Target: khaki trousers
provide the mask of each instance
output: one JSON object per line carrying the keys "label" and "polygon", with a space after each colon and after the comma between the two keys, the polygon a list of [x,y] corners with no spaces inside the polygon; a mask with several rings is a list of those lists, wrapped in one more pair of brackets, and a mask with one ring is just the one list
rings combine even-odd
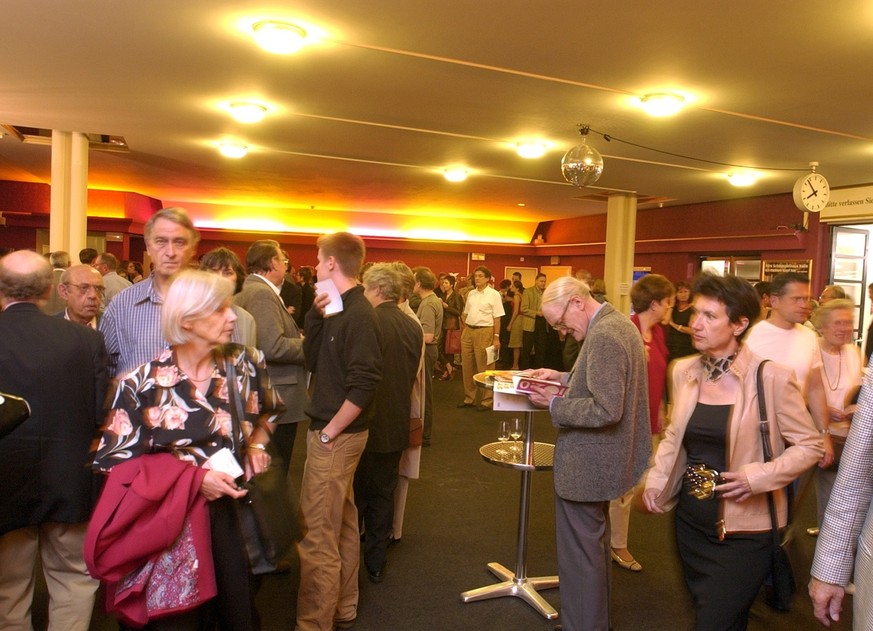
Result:
{"label": "khaki trousers", "polygon": [[298,596],[296,629],[300,631],[332,631],[335,620],[350,620],[357,616],[360,551],[360,537],[353,488],[354,474],[367,441],[368,431],[339,435],[329,448],[319,442],[317,431],[311,430],[307,432],[307,456],[304,468],[300,499],[300,517],[304,535],[298,546],[301,574]]}
{"label": "khaki trousers", "polygon": [[[494,368],[494,364],[486,364],[487,354],[485,349],[494,343],[494,330],[493,326],[478,328],[467,327],[462,330],[461,343],[462,371],[465,397],[463,402],[470,403],[476,403],[477,386],[473,378],[474,375]],[[490,407],[492,402],[492,394],[490,390],[483,390],[481,404]]]}
{"label": "khaki trousers", "polygon": [[35,562],[39,554],[49,594],[48,631],[88,631],[99,582],[89,576],[83,558],[83,545],[87,524],[44,523],[8,532],[0,538],[0,629],[7,631],[32,631],[31,612],[35,581]]}

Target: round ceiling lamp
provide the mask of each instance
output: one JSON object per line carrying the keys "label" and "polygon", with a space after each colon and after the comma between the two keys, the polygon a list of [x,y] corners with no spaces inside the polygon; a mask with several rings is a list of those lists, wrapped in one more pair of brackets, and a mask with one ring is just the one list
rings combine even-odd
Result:
{"label": "round ceiling lamp", "polygon": [[305,44],[307,33],[303,28],[287,22],[268,20],[255,23],[252,27],[255,41],[262,49],[275,54],[289,54],[299,51]]}
{"label": "round ceiling lamp", "polygon": [[446,168],[443,172],[445,179],[450,182],[462,182],[466,180],[469,174],[467,169],[461,168]]}
{"label": "round ceiling lamp", "polygon": [[267,107],[259,103],[251,102],[244,102],[240,101],[231,103],[227,106],[233,118],[242,123],[256,123],[262,121],[267,112]]}
{"label": "round ceiling lamp", "polygon": [[240,143],[232,142],[222,142],[218,144],[219,153],[224,156],[229,158],[238,159],[242,158],[247,154],[248,150],[247,146]]}
{"label": "round ceiling lamp", "polygon": [[757,182],[758,177],[755,173],[748,171],[742,171],[738,172],[734,172],[727,175],[729,183],[736,187],[748,187],[753,185]]}
{"label": "round ceiling lamp", "polygon": [[645,112],[652,116],[659,117],[664,117],[674,115],[680,111],[684,105],[685,99],[683,96],[671,93],[654,93],[642,96],[639,100],[641,106]]}
{"label": "round ceiling lamp", "polygon": [[546,144],[542,142],[518,142],[516,145],[516,151],[519,156],[526,159],[536,159],[545,155],[547,148]]}
{"label": "round ceiling lamp", "polygon": [[582,143],[568,151],[561,160],[561,171],[566,181],[580,188],[587,186],[596,182],[602,173],[604,166],[603,158],[597,150],[587,144],[588,126],[583,126],[580,130],[582,137]]}

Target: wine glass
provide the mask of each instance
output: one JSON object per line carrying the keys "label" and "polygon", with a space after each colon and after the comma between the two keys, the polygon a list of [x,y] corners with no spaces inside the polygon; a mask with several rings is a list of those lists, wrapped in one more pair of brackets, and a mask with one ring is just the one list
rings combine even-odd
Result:
{"label": "wine glass", "polygon": [[[510,423],[506,420],[500,420],[498,427],[498,441],[504,443],[510,439]],[[501,447],[496,450],[496,454],[502,457],[507,455],[510,453]]]}
{"label": "wine glass", "polygon": [[511,420],[509,424],[511,438],[514,441],[510,448],[513,452],[517,453],[521,450],[517,442],[522,437],[522,424],[520,418],[516,417]]}

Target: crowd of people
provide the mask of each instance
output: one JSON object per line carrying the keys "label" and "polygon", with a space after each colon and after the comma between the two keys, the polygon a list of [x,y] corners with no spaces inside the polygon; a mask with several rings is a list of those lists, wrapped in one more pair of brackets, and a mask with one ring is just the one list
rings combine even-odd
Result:
{"label": "crowd of people", "polygon": [[243,262],[230,248],[215,248],[194,261],[200,236],[183,209],[167,207],[148,220],[143,234],[152,269],[86,248],[73,266],[67,253],[11,252],[0,259],[0,390],[28,400],[32,417],[0,441],[0,470],[9,484],[0,506],[0,627],[28,629],[37,557],[47,579],[51,628],[88,629],[98,583],[91,574],[102,576],[122,629],[259,629],[258,578],[251,570],[236,507],[255,477],[276,465],[287,475],[299,422],[308,421],[302,483],[291,491],[298,506],[300,578],[296,630],[351,629],[358,615],[360,562],[373,583],[385,580],[389,547],[401,539],[409,481],[419,475],[421,452],[434,438],[433,381],[462,375],[464,397],[456,407],[491,410],[491,393],[475,384],[474,374],[498,367],[565,384],[567,393],[533,392],[531,403],[548,410],[558,431],[553,459],[562,628],[566,631],[609,630],[610,565],[640,573],[644,564],[627,548],[632,504],[655,514],[674,509],[677,547],[696,616],[695,629],[746,629],[750,606],[770,574],[775,532],[787,527],[791,496],[816,488],[819,522],[808,530],[819,537],[809,590],[822,624],[839,619],[845,589],[855,590],[855,621],[871,619],[867,513],[873,492],[870,386],[861,387],[864,360],[852,340],[854,304],[829,285],[812,311],[807,277],[787,272],[755,287],[741,278],[708,274],[674,283],[660,274],[645,275],[631,286],[631,318],[611,306],[603,283],[583,271],[550,282],[540,273],[527,288],[518,274],[497,284],[487,266],[475,267],[468,280],[399,262],[367,262],[363,239],[343,231],[318,238],[317,266],[294,268],[278,241],[263,239],[249,245]]}

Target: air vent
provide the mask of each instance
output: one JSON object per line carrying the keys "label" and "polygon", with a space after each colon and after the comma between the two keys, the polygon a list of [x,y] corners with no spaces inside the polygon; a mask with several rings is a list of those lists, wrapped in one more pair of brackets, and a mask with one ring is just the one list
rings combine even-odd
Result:
{"label": "air vent", "polygon": [[[608,192],[593,192],[588,194],[574,197],[574,199],[582,201],[587,201],[603,203],[607,203],[610,195]],[[648,204],[661,204],[676,200],[670,198],[652,196],[639,195],[637,198],[637,206]]]}
{"label": "air vent", "polygon": [[[52,139],[52,130],[37,128],[3,124],[1,127],[19,139],[21,142],[33,144],[51,145]],[[105,151],[128,152],[129,148],[124,137],[105,134],[87,133],[89,141],[90,148]]]}

